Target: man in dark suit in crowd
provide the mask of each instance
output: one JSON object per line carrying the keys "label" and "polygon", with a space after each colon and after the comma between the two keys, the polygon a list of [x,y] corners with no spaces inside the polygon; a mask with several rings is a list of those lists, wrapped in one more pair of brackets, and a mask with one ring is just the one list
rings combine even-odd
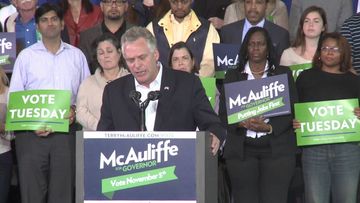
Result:
{"label": "man in dark suit in crowd", "polygon": [[79,47],[83,52],[88,62],[91,74],[95,74],[94,73],[97,67],[93,61],[93,53],[95,53],[93,49],[92,44],[96,38],[100,36],[104,33],[113,33],[119,40],[124,32],[128,29],[134,25],[126,22],[126,15],[128,8],[128,4],[127,0],[101,0],[100,6],[104,16],[102,23],[98,24],[93,27],[86,30],[80,33]]}
{"label": "man in dark suit in crowd", "polygon": [[241,44],[248,30],[252,27],[256,26],[265,28],[269,33],[274,47],[276,51],[277,59],[278,64],[279,62],[283,51],[289,47],[289,35],[288,31],[281,27],[265,19],[266,9],[268,0],[245,0],[244,3],[245,19],[223,26],[220,33],[221,42],[224,43]]}
{"label": "man in dark suit in crowd", "polygon": [[224,23],[224,17],[227,6],[231,4],[231,0],[194,0],[192,5],[192,9],[194,10],[197,15],[209,20],[216,29],[221,29]]}
{"label": "man in dark suit in crowd", "polygon": [[150,101],[149,105],[146,110],[146,128],[150,131],[194,131],[198,127],[201,131],[209,130],[212,138],[211,148],[214,155],[216,154],[220,144],[220,140],[223,140],[225,136],[225,130],[222,126],[219,119],[211,107],[201,83],[198,77],[192,74],[182,72],[163,67],[158,61],[159,57],[159,53],[156,46],[156,39],[149,31],[141,27],[132,27],[122,37],[121,41],[122,45],[122,52],[129,69],[132,74],[121,78],[110,83],[105,87],[103,98],[103,104],[101,110],[101,115],[97,130],[104,131],[112,131],[116,130],[125,131],[140,131],[140,115],[138,106],[129,96],[135,90],[141,93],[141,101],[144,101],[150,91],[160,91],[160,98],[156,101]]}

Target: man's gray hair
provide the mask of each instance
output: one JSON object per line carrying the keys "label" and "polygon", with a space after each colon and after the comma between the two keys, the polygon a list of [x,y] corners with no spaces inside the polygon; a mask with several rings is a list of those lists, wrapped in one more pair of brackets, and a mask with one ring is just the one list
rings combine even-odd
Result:
{"label": "man's gray hair", "polygon": [[154,52],[157,47],[156,44],[157,44],[156,39],[152,34],[150,31],[143,27],[135,26],[126,31],[122,36],[121,39],[121,45],[122,53],[124,53],[124,47],[125,43],[133,42],[141,38],[144,38],[146,41],[151,52]]}

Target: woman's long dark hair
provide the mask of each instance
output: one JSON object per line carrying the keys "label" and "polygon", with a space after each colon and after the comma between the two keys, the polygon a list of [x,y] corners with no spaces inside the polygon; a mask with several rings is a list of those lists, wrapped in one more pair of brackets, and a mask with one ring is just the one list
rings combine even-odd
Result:
{"label": "woman's long dark hair", "polygon": [[305,35],[303,29],[304,23],[306,18],[309,13],[316,12],[319,14],[323,22],[324,29],[325,30],[321,32],[320,37],[326,33],[327,31],[327,22],[326,13],[323,8],[315,6],[311,6],[304,10],[304,11],[301,16],[299,23],[296,37],[292,45],[293,47],[297,47],[301,46],[301,51],[304,52],[305,50]]}
{"label": "woman's long dark hair", "polygon": [[197,67],[196,63],[196,59],[195,59],[193,54],[192,52],[185,42],[181,41],[176,43],[171,47],[169,54],[168,63],[169,67],[173,68],[172,67],[172,57],[174,53],[175,50],[182,49],[182,48],[186,49],[190,56],[190,57],[194,62],[194,66],[192,70],[192,73],[199,73],[199,67]]}
{"label": "woman's long dark hair", "polygon": [[337,32],[333,32],[331,33],[327,33],[323,35],[320,39],[318,43],[318,46],[313,58],[312,65],[313,63],[313,68],[321,69],[323,64],[320,57],[321,57],[321,49],[323,45],[324,42],[329,39],[332,39],[336,41],[338,46],[340,50],[340,72],[344,73],[349,71],[353,69],[352,67],[351,56],[351,48],[346,38],[341,35],[341,34]]}
{"label": "woman's long dark hair", "polygon": [[[93,10],[94,9],[92,3],[91,4],[90,0],[81,0],[82,7],[84,7],[86,13],[91,13]],[[68,2],[68,0],[62,0],[60,3],[60,5],[64,11],[65,14],[68,9],[69,9],[70,5]]]}
{"label": "woman's long dark hair", "polygon": [[274,48],[270,37],[266,29],[265,29],[261,27],[254,27],[250,28],[245,37],[241,46],[241,48],[239,54],[239,63],[237,69],[241,72],[243,72],[246,64],[248,60],[248,49],[250,38],[251,38],[253,34],[258,32],[262,34],[265,37],[267,49],[267,57],[269,69],[270,70],[267,71],[272,72],[274,68],[278,66],[275,49]]}

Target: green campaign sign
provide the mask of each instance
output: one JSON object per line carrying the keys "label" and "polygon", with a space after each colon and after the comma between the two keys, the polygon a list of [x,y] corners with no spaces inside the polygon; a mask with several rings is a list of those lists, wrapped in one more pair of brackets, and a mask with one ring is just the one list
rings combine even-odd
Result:
{"label": "green campaign sign", "polygon": [[113,199],[114,192],[131,188],[134,188],[153,184],[165,182],[178,179],[175,174],[175,170],[176,166],[167,167],[156,169],[126,175],[102,179],[102,193],[110,199]]}
{"label": "green campaign sign", "polygon": [[205,90],[206,95],[208,98],[212,107],[213,109],[215,104],[216,90],[216,80],[215,78],[207,77],[206,78],[202,77],[200,79]]}
{"label": "green campaign sign", "polygon": [[19,130],[27,130],[50,129],[53,131],[62,132],[69,132],[69,120],[67,117],[69,113],[70,105],[71,92],[63,90],[29,90],[27,91],[10,92],[6,123],[6,130],[14,131]]}
{"label": "green campaign sign", "polygon": [[312,64],[310,63],[306,63],[304,64],[298,64],[289,66],[289,68],[292,72],[293,77],[296,82],[296,80],[297,78],[301,72],[312,67]]}
{"label": "green campaign sign", "polygon": [[299,103],[295,104],[295,118],[301,123],[301,128],[296,130],[297,140],[297,146],[338,143],[360,141],[360,122],[354,114],[353,112],[354,108],[359,106],[358,99],[345,99],[343,100],[338,100],[317,102]]}

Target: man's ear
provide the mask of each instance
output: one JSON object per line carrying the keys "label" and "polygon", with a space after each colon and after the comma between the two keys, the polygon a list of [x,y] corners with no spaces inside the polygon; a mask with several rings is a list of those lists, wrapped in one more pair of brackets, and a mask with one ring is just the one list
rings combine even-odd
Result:
{"label": "man's ear", "polygon": [[159,56],[160,56],[158,49],[156,48],[154,51],[154,55],[157,62],[159,60]]}
{"label": "man's ear", "polygon": [[60,21],[61,25],[61,30],[64,30],[65,25],[64,20],[62,20]]}

